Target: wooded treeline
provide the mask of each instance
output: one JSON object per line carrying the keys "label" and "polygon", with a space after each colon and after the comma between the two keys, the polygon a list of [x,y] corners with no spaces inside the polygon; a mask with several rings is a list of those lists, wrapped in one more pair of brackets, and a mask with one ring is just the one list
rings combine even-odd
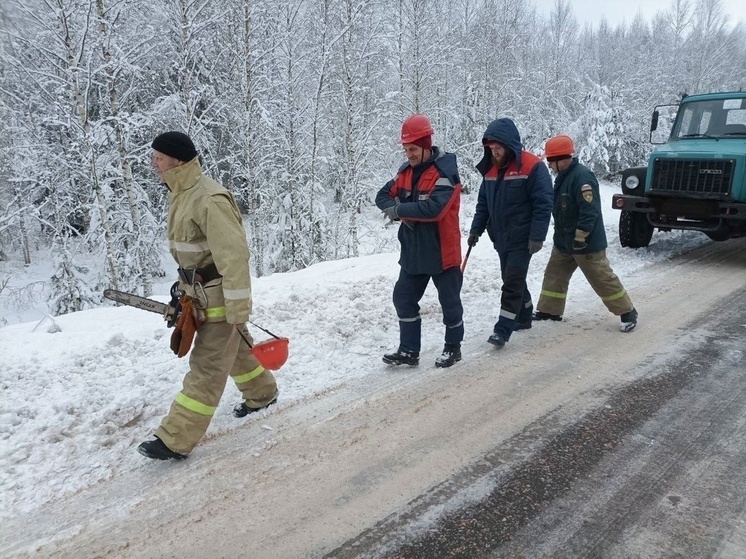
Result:
{"label": "wooded treeline", "polygon": [[[151,295],[153,279],[163,275],[157,249],[164,236],[167,194],[150,167],[152,137],[169,129],[184,131],[194,138],[207,172],[233,191],[245,215],[255,275],[300,269],[319,261],[359,255],[362,240],[361,212],[403,159],[397,142],[401,120],[415,111],[430,116],[436,131],[436,143],[458,154],[465,187],[478,186],[473,167],[482,153],[480,140],[488,122],[501,115],[515,119],[527,149],[539,152],[547,136],[564,132],[574,135],[582,159],[604,177],[643,160],[648,152],[649,117],[653,104],[678,101],[680,93],[738,89],[746,85],[746,30],[729,24],[719,0],[675,1],[650,22],[637,17],[629,25],[579,27],[568,1],[558,0],[550,13],[541,12],[522,0],[3,0],[0,15],[0,259],[26,259],[41,247],[51,247],[56,261],[51,293],[56,314],[98,305],[102,285]],[[82,262],[96,262],[95,269],[83,269]]]}

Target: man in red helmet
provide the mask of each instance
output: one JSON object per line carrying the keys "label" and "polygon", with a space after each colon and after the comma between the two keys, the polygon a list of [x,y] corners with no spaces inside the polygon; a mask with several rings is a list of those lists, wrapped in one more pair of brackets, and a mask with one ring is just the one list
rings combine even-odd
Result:
{"label": "man in red helmet", "polygon": [[474,246],[482,233],[486,230],[500,259],[501,275],[503,281],[499,316],[487,341],[499,349],[503,348],[515,330],[531,328],[533,305],[526,281],[531,256],[541,249],[548,230],[552,204],[551,179],[546,167],[536,155],[523,150],[519,133],[513,121],[508,118],[499,118],[490,123],[483,136],[484,156],[476,167],[484,178],[480,187],[477,204],[468,239],[469,246]]}
{"label": "man in red helmet", "polygon": [[223,393],[229,375],[245,399],[233,409],[234,416],[241,417],[276,402],[277,388],[272,372],[264,368],[241,339],[241,334],[251,341],[246,325],[252,308],[248,245],[240,214],[232,195],[221,185],[203,174],[196,149],[189,136],[181,132],[171,131],[159,135],[152,142],[153,154],[152,165],[169,191],[169,211],[167,228],[170,250],[179,267],[179,289],[198,302],[206,320],[197,328],[195,341],[189,360],[190,369],[184,378],[182,389],[172,403],[169,411],[154,434],[155,438],[139,445],[138,452],[149,458],[163,460],[186,458],[206,432]]}
{"label": "man in red helmet", "polygon": [[629,332],[636,327],[638,314],[627,292],[611,268],[606,255],[607,242],[603,220],[598,182],[593,172],[574,157],[574,143],[568,135],[559,135],[548,139],[545,148],[545,156],[550,168],[556,175],[554,186],[554,246],[544,276],[541,294],[533,320],[562,320],[570,280],[576,269],[580,268],[591,286],[609,310],[621,318],[620,331]]}
{"label": "man in red helmet", "polygon": [[401,246],[400,261],[401,271],[393,291],[393,302],[399,319],[400,341],[397,351],[383,356],[384,364],[418,366],[421,346],[421,323],[419,303],[431,278],[436,287],[441,305],[445,327],[445,344],[442,354],[435,360],[436,367],[449,367],[461,360],[461,344],[464,334],[460,293],[462,283],[459,217],[461,185],[455,155],[440,151],[438,147],[432,145],[433,130],[429,118],[416,113],[403,122],[400,139],[407,162],[402,165],[395,176],[376,195],[376,204],[390,220],[401,222],[398,233]]}

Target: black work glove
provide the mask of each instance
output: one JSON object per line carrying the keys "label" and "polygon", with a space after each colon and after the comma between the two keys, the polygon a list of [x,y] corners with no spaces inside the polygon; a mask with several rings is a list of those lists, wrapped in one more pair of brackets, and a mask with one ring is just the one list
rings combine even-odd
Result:
{"label": "black work glove", "polygon": [[468,236],[467,243],[469,247],[474,247],[477,243],[479,239],[479,235],[473,233]]}
{"label": "black work glove", "polygon": [[587,244],[586,239],[589,233],[579,229],[576,229],[575,234],[572,245],[572,249],[576,252],[581,251],[587,248]]}
{"label": "black work glove", "polygon": [[528,245],[528,250],[530,255],[532,255],[539,251],[543,246],[543,241],[529,240]]}

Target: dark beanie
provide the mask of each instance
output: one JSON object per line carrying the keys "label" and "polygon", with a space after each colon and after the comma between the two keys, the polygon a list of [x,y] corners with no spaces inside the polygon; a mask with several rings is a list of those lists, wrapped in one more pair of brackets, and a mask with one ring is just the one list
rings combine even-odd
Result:
{"label": "dark beanie", "polygon": [[433,136],[429,135],[409,142],[407,142],[416,145],[424,149],[432,149],[432,137]]}
{"label": "dark beanie", "polygon": [[186,162],[190,161],[198,155],[192,140],[185,133],[174,131],[170,131],[157,136],[152,143],[152,148],[157,151],[181,161]]}

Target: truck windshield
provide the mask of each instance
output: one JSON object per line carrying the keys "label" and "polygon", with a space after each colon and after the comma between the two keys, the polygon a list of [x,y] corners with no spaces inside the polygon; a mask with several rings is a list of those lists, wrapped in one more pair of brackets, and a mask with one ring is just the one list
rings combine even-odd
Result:
{"label": "truck windshield", "polygon": [[746,138],[746,99],[742,98],[707,100],[687,102],[682,103],[677,114],[676,121],[671,133],[671,139],[706,138]]}

